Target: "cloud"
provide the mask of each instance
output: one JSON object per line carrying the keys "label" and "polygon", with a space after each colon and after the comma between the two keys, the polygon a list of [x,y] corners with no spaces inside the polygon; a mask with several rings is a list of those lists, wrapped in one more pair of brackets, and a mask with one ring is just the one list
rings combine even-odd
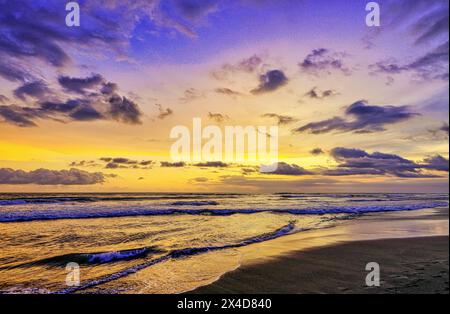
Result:
{"label": "cloud", "polygon": [[99,172],[91,173],[73,168],[69,170],[57,170],[39,169],[32,171],[15,170],[8,168],[0,168],[0,184],[21,185],[31,184],[44,185],[92,185],[102,183],[104,183],[107,176]]}
{"label": "cloud", "polygon": [[313,88],[304,95],[306,96],[313,99],[323,99],[328,98],[334,96],[338,94],[336,91],[332,90],[331,89],[322,91],[317,89],[317,87],[315,87]]}
{"label": "cloud", "polygon": [[220,161],[211,161],[207,162],[203,162],[194,164],[194,166],[198,167],[207,168],[225,168],[229,166],[228,164]]}
{"label": "cloud", "polygon": [[137,104],[130,100],[125,97],[120,96],[116,94],[109,99],[110,108],[109,112],[113,120],[124,123],[129,124],[142,124],[141,120],[142,114]]}
{"label": "cloud", "polygon": [[223,80],[228,79],[230,75],[237,73],[243,73],[252,74],[260,71],[264,64],[264,60],[262,56],[256,54],[250,57],[245,58],[234,63],[226,63],[221,66],[220,69],[213,71],[212,74],[213,77],[218,80]]}
{"label": "cloud", "polygon": [[171,1],[177,10],[184,18],[195,21],[217,10],[217,6],[220,0],[171,0]]}
{"label": "cloud", "polygon": [[2,106],[0,110],[0,117],[2,121],[22,127],[30,127],[37,126],[36,120],[41,119],[50,119],[61,122],[105,120],[114,121],[129,124],[141,124],[142,113],[138,105],[129,99],[121,96],[117,93],[118,87],[115,83],[107,83],[100,74],[96,74],[85,78],[74,78],[62,76],[58,79],[63,89],[70,90],[80,95],[78,98],[69,98],[65,100],[60,100],[61,96],[49,89],[46,83],[42,81],[34,81],[30,83],[26,83],[14,91],[15,96],[22,100],[26,100],[26,95],[40,100],[31,106],[20,106],[14,105]]}
{"label": "cloud", "polygon": [[162,105],[157,104],[156,106],[157,106],[159,111],[159,115],[156,117],[161,120],[162,120],[174,114],[173,110],[169,108],[163,109]]}
{"label": "cloud", "polygon": [[164,168],[181,168],[186,166],[186,163],[184,162],[160,162],[160,166]]}
{"label": "cloud", "polygon": [[439,80],[448,81],[449,75],[449,43],[447,41],[422,56],[415,59],[408,63],[402,64],[399,63],[395,60],[386,60],[378,62],[369,66],[369,69],[373,71],[373,73],[382,73],[392,75],[408,72],[414,73],[423,80]]}
{"label": "cloud", "polygon": [[100,166],[95,162],[97,161],[90,160],[92,161],[84,160],[80,160],[82,161],[77,161],[71,162],[69,166],[72,167],[91,167]]}
{"label": "cloud", "polygon": [[361,100],[354,103],[345,109],[345,118],[339,117],[334,117],[330,119],[310,123],[298,128],[294,130],[294,133],[303,133],[308,132],[314,134],[318,134],[327,133],[335,131],[342,132],[365,133],[379,132],[385,130],[385,126],[408,120],[418,115],[419,114],[411,112],[407,106],[384,106],[370,105]]}
{"label": "cloud", "polygon": [[211,120],[215,121],[217,123],[221,123],[225,121],[230,119],[227,115],[219,113],[213,113],[209,112],[208,114],[208,118]]}
{"label": "cloud", "polygon": [[260,171],[260,173],[265,174],[281,175],[298,176],[309,175],[313,174],[313,173],[297,165],[293,164],[291,165],[284,162],[278,162],[277,164],[269,166],[261,166]]}
{"label": "cloud", "polygon": [[183,102],[189,102],[194,101],[198,99],[204,98],[204,93],[194,88],[190,88],[184,91],[184,96],[179,99]]}
{"label": "cloud", "polygon": [[116,83],[108,82],[109,83],[104,83],[100,91],[102,94],[107,95],[111,95],[115,94],[118,90],[118,86]]}
{"label": "cloud", "polygon": [[440,171],[449,171],[449,160],[439,155],[434,156],[430,157],[424,159],[423,164],[424,169],[428,169]]}
{"label": "cloud", "polygon": [[26,100],[26,96],[28,96],[37,99],[42,100],[47,96],[52,93],[48,86],[47,85],[44,81],[40,80],[41,81],[37,81],[26,83],[14,90],[14,96],[24,101]]}
{"label": "cloud", "polygon": [[429,157],[419,164],[415,162],[394,154],[388,154],[379,152],[369,153],[363,150],[338,147],[331,150],[331,155],[339,165],[334,169],[328,169],[321,172],[323,175],[332,176],[367,175],[389,175],[402,178],[431,178],[440,177],[437,175],[423,172],[424,169],[429,170],[448,171],[448,160],[440,156]]}
{"label": "cloud", "polygon": [[420,140],[424,141],[435,140],[448,140],[449,138],[449,127],[448,123],[444,122],[441,126],[432,129],[428,129],[426,133],[424,134],[420,134],[417,136],[411,136],[407,138],[410,139],[414,141]]}
{"label": "cloud", "polygon": [[[22,66],[12,60],[8,60],[8,55],[0,51],[0,76],[9,81],[16,82],[22,82],[34,80],[34,76]],[[1,48],[1,40],[0,42],[0,50]]]}
{"label": "cloud", "polygon": [[251,93],[256,95],[265,93],[272,92],[284,86],[288,83],[288,79],[284,73],[280,70],[272,70],[267,72],[267,73],[260,76],[260,82],[259,86],[251,91]]}
{"label": "cloud", "polygon": [[4,103],[9,102],[9,98],[1,94],[0,95],[0,103]]}
{"label": "cloud", "polygon": [[215,91],[216,93],[233,97],[239,96],[243,95],[242,94],[229,88],[216,88]]}
{"label": "cloud", "polygon": [[[104,163],[104,167],[107,169],[150,169],[154,163],[152,160],[140,160],[142,161],[127,158],[123,157],[104,157],[99,159],[100,162]],[[85,165],[95,164],[98,161],[90,161]]]}
{"label": "cloud", "polygon": [[281,115],[273,113],[269,113],[262,115],[262,117],[267,118],[272,118],[276,119],[278,124],[281,125],[287,125],[293,123],[297,121],[297,119],[293,117],[285,115]]}
{"label": "cloud", "polygon": [[104,78],[98,74],[92,74],[91,76],[83,78],[77,78],[66,76],[60,76],[58,79],[59,84],[67,91],[76,93],[84,95],[86,93],[86,89],[90,89],[95,88],[99,85],[105,82]]}
{"label": "cloud", "polygon": [[313,149],[309,152],[313,155],[316,156],[324,154],[324,151],[320,148],[316,148],[314,149]]}
{"label": "cloud", "polygon": [[79,121],[90,121],[99,120],[104,118],[102,114],[92,107],[88,105],[79,108],[70,113],[70,117],[74,120]]}
{"label": "cloud", "polygon": [[37,126],[33,120],[39,116],[39,112],[38,112],[31,108],[25,108],[14,105],[5,106],[1,105],[0,108],[0,122],[4,122],[15,125],[21,127],[33,127]]}
{"label": "cloud", "polygon": [[346,75],[351,74],[351,70],[344,64],[343,57],[346,55],[343,53],[336,53],[324,48],[318,48],[320,49],[315,49],[305,57],[303,61],[299,63],[299,66],[302,71],[313,75],[330,74],[335,71],[340,72]]}
{"label": "cloud", "polygon": [[448,38],[449,20],[449,12],[448,1],[435,1],[432,6],[427,5],[427,12],[423,15],[424,9],[420,10],[418,13],[419,18],[413,23],[411,27],[411,31],[416,38],[415,43],[416,45],[429,43],[429,42],[437,40],[441,38]]}
{"label": "cloud", "polygon": [[198,183],[204,183],[209,181],[209,179],[205,177],[197,177],[199,178],[194,178],[193,180]]}
{"label": "cloud", "polygon": [[449,132],[449,124],[447,123],[443,123],[443,125],[438,129],[441,131],[447,133],[448,136]]}
{"label": "cloud", "polygon": [[[70,65],[72,61],[69,52],[75,44],[81,49],[85,48],[96,47],[96,51],[105,51],[105,55],[115,54],[117,56],[123,56],[128,48],[130,39],[133,33],[141,23],[151,23],[153,31],[159,34],[163,31],[175,31],[190,37],[195,37],[194,28],[198,26],[197,21],[215,11],[218,1],[214,0],[172,0],[168,1],[154,0],[87,0],[82,3],[82,27],[75,29],[63,26],[66,13],[60,0],[35,1],[15,0],[15,1],[0,1],[0,61],[3,54],[16,60],[37,59],[57,68],[62,68]],[[6,68],[9,63],[0,62],[0,75],[9,79],[24,81],[18,71],[11,66]]]}

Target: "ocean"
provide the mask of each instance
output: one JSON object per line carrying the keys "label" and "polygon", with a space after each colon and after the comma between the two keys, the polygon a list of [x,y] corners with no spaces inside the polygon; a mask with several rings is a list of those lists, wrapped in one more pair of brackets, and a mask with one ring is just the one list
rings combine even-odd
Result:
{"label": "ocean", "polygon": [[[239,267],[241,258],[239,248],[271,240],[291,234],[315,229],[328,228],[348,220],[370,213],[416,210],[448,206],[448,194],[300,194],[290,193],[268,194],[245,194],[111,193],[93,194],[84,193],[80,194],[0,194],[0,293],[180,293],[214,281],[224,273]],[[65,267],[70,263],[77,263],[80,268],[80,286],[67,286],[66,281],[69,271]]]}

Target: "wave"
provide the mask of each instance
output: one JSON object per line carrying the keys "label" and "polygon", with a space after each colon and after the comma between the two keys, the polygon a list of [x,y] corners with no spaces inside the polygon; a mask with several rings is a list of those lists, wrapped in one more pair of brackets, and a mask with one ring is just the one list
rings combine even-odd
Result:
{"label": "wave", "polygon": [[215,201],[190,201],[192,202],[186,201],[178,201],[180,202],[176,202],[169,204],[172,206],[215,206],[219,205],[219,203]]}
{"label": "wave", "polygon": [[350,214],[359,214],[379,212],[406,211],[449,206],[447,202],[429,202],[431,203],[374,205],[366,206],[345,206],[313,207],[298,209],[160,209],[138,208],[128,209],[106,208],[96,209],[91,211],[86,208],[82,209],[46,210],[20,211],[13,212],[9,211],[4,212],[0,212],[0,223],[24,222],[67,219],[84,219],[107,218],[132,217],[139,216],[160,216],[183,215],[229,216],[239,214],[245,215],[263,213],[302,215]]}
{"label": "wave", "polygon": [[104,264],[113,262],[133,260],[139,258],[143,258],[160,253],[166,252],[156,247],[145,247],[143,248],[139,248],[126,250],[106,252],[88,253],[77,253],[62,255],[16,265],[0,267],[0,270],[7,270],[19,268],[24,268],[39,265],[64,266],[70,262],[74,262],[83,265]]}
{"label": "wave", "polygon": [[137,195],[123,196],[104,196],[100,195],[84,196],[72,196],[56,197],[52,196],[46,197],[20,197],[0,198],[0,206],[22,205],[29,204],[53,204],[70,202],[85,203],[103,202],[140,201],[174,200],[187,200],[191,199],[196,200],[200,199],[221,198],[226,198],[228,199],[237,198],[243,195],[238,194],[184,194],[180,195],[176,194],[173,195],[169,194],[167,195],[141,196]]}
{"label": "wave", "polygon": [[229,244],[218,246],[197,247],[174,250],[165,255],[135,266],[123,270],[118,272],[86,283],[80,286],[66,289],[56,292],[56,294],[68,294],[83,290],[106,283],[122,278],[159,263],[172,259],[176,259],[222,250],[243,247],[248,245],[267,241],[275,239],[291,233],[295,228],[295,222],[290,222],[290,223],[272,232],[246,239],[234,244]]}

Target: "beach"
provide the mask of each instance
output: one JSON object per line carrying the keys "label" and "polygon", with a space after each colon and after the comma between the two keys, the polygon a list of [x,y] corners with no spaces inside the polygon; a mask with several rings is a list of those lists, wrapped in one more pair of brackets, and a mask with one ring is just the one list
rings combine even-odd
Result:
{"label": "beach", "polygon": [[[359,294],[374,293],[436,293],[449,294],[448,231],[448,207],[434,210],[424,210],[413,212],[385,213],[362,217],[341,226],[287,237],[246,249],[241,267],[226,274],[212,284],[196,289],[190,293],[281,293],[300,294],[323,293],[355,293]],[[380,266],[380,275],[381,279],[379,287],[366,287],[365,280],[368,273],[365,269],[365,265],[370,262],[377,262]],[[256,256],[271,252],[268,257],[260,259]]]}
{"label": "beach", "polygon": [[[448,194],[440,194],[163,194],[147,193],[143,194],[114,194],[0,195],[0,293],[67,294],[176,294],[189,292],[202,293],[373,293],[412,291],[445,292],[448,288]],[[375,262],[380,265],[381,287],[368,289],[364,286],[367,263]],[[79,282],[73,286],[67,284],[67,264],[79,267]]]}

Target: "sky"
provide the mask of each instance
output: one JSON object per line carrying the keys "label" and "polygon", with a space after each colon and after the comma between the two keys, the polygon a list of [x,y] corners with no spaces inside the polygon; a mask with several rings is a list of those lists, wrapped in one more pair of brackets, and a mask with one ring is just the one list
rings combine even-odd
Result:
{"label": "sky", "polygon": [[[231,192],[254,193],[289,192],[353,192],[448,192],[449,143],[448,110],[449,101],[448,0],[378,0],[381,26],[369,27],[366,23],[366,0],[117,0],[77,1],[80,7],[80,27],[66,26],[66,0],[0,0],[0,192]],[[211,160],[176,162],[169,153],[175,140],[170,138],[172,128],[182,125],[192,129],[193,118],[201,118],[204,126],[279,126],[279,156],[276,171],[267,173],[263,161]]]}

